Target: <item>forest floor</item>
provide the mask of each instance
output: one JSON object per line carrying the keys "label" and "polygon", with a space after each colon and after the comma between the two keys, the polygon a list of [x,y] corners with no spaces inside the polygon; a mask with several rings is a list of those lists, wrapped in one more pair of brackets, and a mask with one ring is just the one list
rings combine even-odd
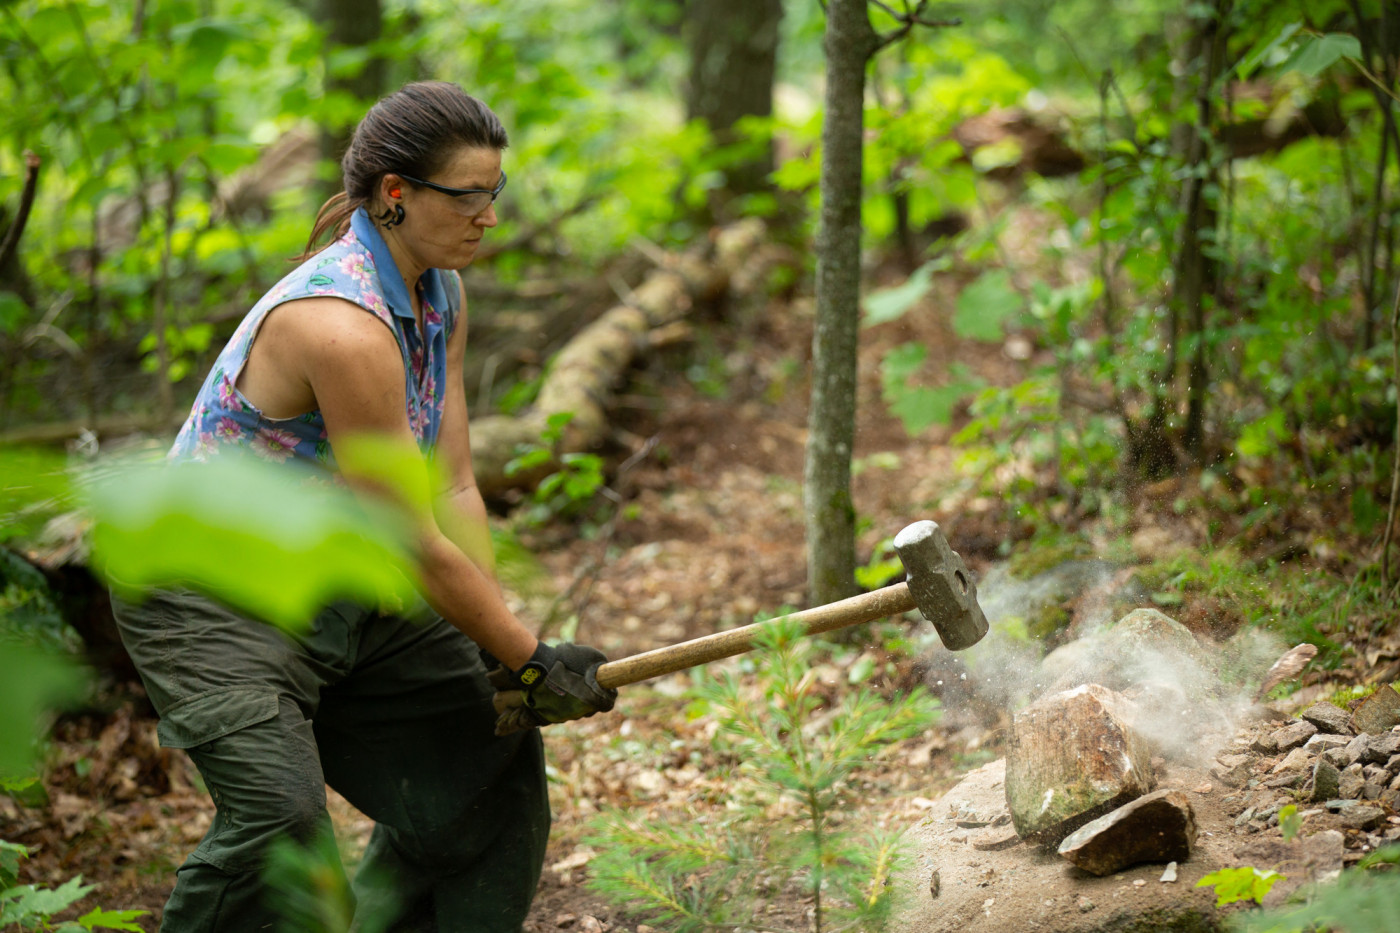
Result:
{"label": "forest floor", "polygon": [[[540,558],[553,593],[568,592],[577,641],[597,645],[613,659],[751,621],[756,613],[806,605],[801,491],[811,330],[810,303],[777,302],[705,354],[655,359],[634,375],[617,418],[619,461],[651,437],[656,448],[615,483],[624,501],[616,512],[522,530],[521,536]],[[151,712],[136,687],[107,690],[97,710],[59,720],[46,781],[50,805],[26,810],[0,797],[0,837],[33,847],[27,879],[55,885],[78,873],[101,888],[84,904],[147,909],[142,928],[154,931],[177,867],[208,826],[213,808],[184,754],[158,749]],[[527,931],[644,931],[646,920],[625,914],[588,888],[589,822],[601,809],[624,807],[634,816],[660,819],[724,794],[706,768],[709,722],[686,715],[687,674],[624,689],[614,712],[546,731],[554,825],[545,871]],[[936,290],[921,309],[863,334],[854,496],[861,522],[860,559],[912,520],[936,518],[977,575],[1000,559],[999,545],[1024,538],[1026,528],[1008,526],[998,505],[960,475],[950,427],[935,427],[911,439],[880,401],[879,359],[891,346],[915,339],[929,348],[929,371],[941,372],[954,357],[993,385],[1009,385],[1044,359],[1015,360],[1000,345],[958,342],[942,309],[954,295]],[[883,756],[842,818],[896,828],[914,824],[962,774],[997,757],[1006,718],[996,712],[957,713],[953,693],[944,696],[945,724]],[[1162,499],[1143,497],[1127,524],[1139,560],[1206,545],[1206,518],[1162,507]],[[871,686],[887,691],[908,688],[923,677],[915,660],[874,643],[863,650],[876,662]],[[353,864],[371,825],[334,793],[330,805],[347,860]],[[774,895],[765,928],[806,930],[810,905],[801,890]],[[517,593],[521,617],[540,622],[547,599]],[[1187,602],[1172,613],[1207,621],[1216,606]],[[846,681],[846,671],[830,666],[819,673],[834,691]],[[1359,661],[1332,680],[1360,680],[1368,665]],[[1106,550],[1112,542],[1090,529],[1089,539]]]}

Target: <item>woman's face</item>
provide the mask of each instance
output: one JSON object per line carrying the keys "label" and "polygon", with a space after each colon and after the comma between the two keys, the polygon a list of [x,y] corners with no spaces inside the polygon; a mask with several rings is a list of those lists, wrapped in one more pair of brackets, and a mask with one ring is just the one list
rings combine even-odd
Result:
{"label": "woman's face", "polygon": [[[481,195],[453,195],[404,180],[399,184],[405,216],[403,224],[388,229],[424,268],[463,268],[472,261],[485,230],[498,224],[494,203]],[[436,173],[420,180],[447,188],[494,191],[502,181],[501,152],[493,148],[463,148],[456,151]],[[402,176],[388,175],[386,188],[393,188],[392,179]],[[478,207],[485,200],[485,208]]]}

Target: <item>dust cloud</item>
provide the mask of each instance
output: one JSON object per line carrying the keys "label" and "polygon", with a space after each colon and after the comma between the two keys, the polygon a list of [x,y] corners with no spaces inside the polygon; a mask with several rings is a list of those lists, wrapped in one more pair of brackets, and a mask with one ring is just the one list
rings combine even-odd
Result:
{"label": "dust cloud", "polygon": [[[1199,765],[1209,760],[1235,733],[1264,673],[1288,646],[1274,634],[1248,627],[1221,643],[1197,636],[1155,608],[1141,608],[1121,614],[1123,606],[1152,606],[1146,593],[1138,593],[1115,565],[1099,561],[1079,561],[1026,580],[1013,578],[1003,567],[992,568],[978,584],[978,597],[990,624],[989,634],[976,647],[955,654],[944,649],[928,626],[931,649],[925,656],[927,686],[944,701],[945,725],[954,730],[993,723],[1043,697],[1088,683],[1097,683],[1128,698],[1132,724],[1165,759]],[[1033,634],[1037,621],[1071,601],[1076,607],[1071,623],[1059,633],[1061,643],[1047,652],[1047,643]]]}

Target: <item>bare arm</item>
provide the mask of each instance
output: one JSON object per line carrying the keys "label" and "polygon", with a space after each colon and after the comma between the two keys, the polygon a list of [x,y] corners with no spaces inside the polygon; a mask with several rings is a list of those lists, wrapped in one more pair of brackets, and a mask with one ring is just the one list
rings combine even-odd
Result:
{"label": "bare arm", "polygon": [[[331,446],[337,448],[337,441],[365,436],[417,449],[405,415],[404,371],[396,341],[384,324],[358,307],[337,299],[313,299],[295,303],[300,311],[285,322],[291,338],[304,349],[299,364],[324,419]],[[530,659],[539,642],[507,608],[487,562],[480,564],[444,533],[432,509],[408,504],[416,527],[421,590],[428,603],[446,619],[514,670]],[[386,488],[368,471],[338,456],[347,482],[359,492],[383,496]],[[413,475],[400,477],[406,488],[429,488],[428,465],[420,458],[410,458]],[[465,410],[461,430],[465,431]]]}
{"label": "bare arm", "polygon": [[466,295],[461,293],[459,299],[460,314],[456,327],[447,344],[447,372],[444,386],[445,402],[437,446],[437,457],[445,485],[435,497],[438,521],[444,532],[489,576],[495,581],[495,558],[490,538],[487,511],[475,479],[470,442],[468,411],[465,396],[463,369],[467,338]]}

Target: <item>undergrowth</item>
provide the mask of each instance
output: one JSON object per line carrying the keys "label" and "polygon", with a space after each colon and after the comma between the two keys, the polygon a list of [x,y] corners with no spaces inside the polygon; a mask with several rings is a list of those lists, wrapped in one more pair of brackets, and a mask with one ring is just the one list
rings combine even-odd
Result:
{"label": "undergrowth", "polygon": [[607,811],[593,822],[588,843],[600,853],[592,863],[592,887],[604,897],[678,933],[740,928],[780,930],[781,918],[768,919],[761,907],[780,890],[798,891],[812,907],[798,930],[884,929],[892,909],[891,878],[900,858],[899,835],[845,820],[843,805],[859,777],[888,745],[926,730],[937,719],[937,702],[921,690],[891,698],[861,687],[830,706],[816,690],[811,640],[800,638],[801,624],[776,620],[759,637],[756,690],[732,675],[692,688],[692,710],[717,717],[716,751],[732,766],[724,809],[643,818],[624,810]]}

